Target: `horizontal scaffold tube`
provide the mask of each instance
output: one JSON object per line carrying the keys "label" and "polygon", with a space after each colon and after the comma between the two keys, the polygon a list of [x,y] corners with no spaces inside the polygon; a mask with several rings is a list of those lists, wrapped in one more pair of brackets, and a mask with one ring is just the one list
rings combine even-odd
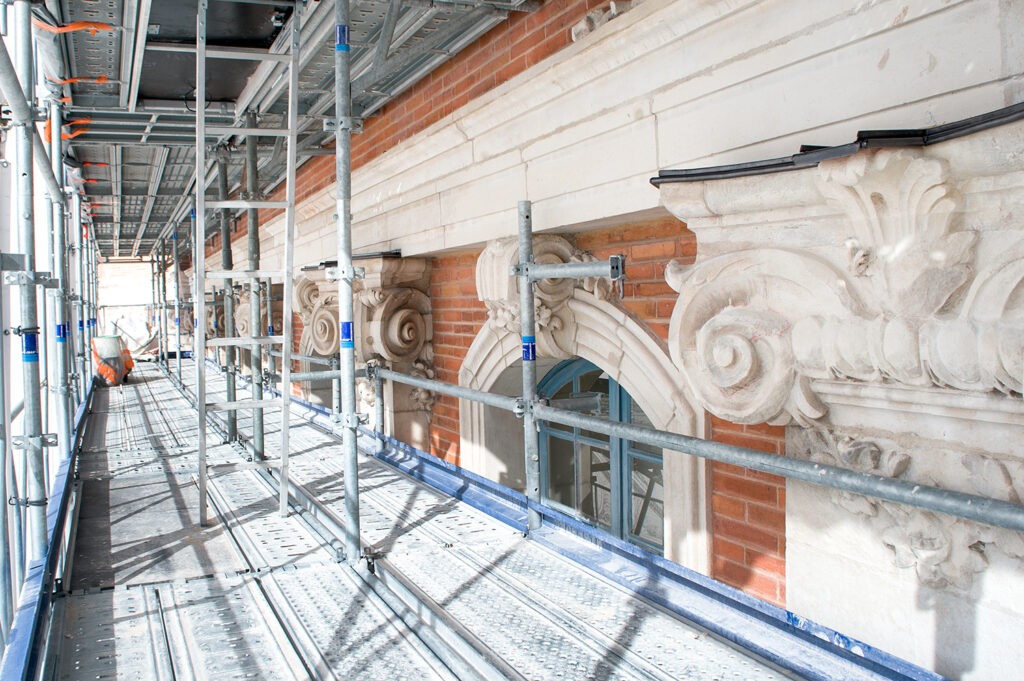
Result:
{"label": "horizontal scaffold tube", "polygon": [[535,403],[532,407],[536,418],[570,427],[579,427],[716,461],[752,469],[810,483],[887,500],[1018,531],[1024,531],[1024,506],[990,498],[917,484],[910,482],[751,450],[740,447],[608,420]]}
{"label": "horizontal scaffold tube", "polygon": [[376,372],[381,378],[447,395],[479,402],[494,407],[518,413],[522,413],[522,400],[517,397],[504,396],[454,385],[430,379],[415,377],[382,368],[377,368]]}

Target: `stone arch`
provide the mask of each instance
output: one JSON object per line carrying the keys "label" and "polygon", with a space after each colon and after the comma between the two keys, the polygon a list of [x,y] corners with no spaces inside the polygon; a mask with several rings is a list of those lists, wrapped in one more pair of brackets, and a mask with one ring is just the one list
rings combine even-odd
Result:
{"label": "stone arch", "polygon": [[[703,435],[703,413],[694,407],[684,380],[673,364],[664,343],[647,328],[614,303],[577,287],[565,302],[565,311],[559,317],[572,322],[558,330],[558,347],[566,355],[556,358],[580,357],[593,362],[623,386],[648,416],[656,428],[698,437]],[[665,498],[665,557],[702,572],[708,572],[709,542],[707,528],[705,468],[703,459],[665,451],[664,464]],[[490,322],[481,329],[468,351],[460,371],[460,385],[480,390],[492,390],[519,360],[521,353],[519,336],[505,326]],[[486,458],[493,457],[487,432],[489,407],[460,399],[460,452],[464,467],[486,474]]]}

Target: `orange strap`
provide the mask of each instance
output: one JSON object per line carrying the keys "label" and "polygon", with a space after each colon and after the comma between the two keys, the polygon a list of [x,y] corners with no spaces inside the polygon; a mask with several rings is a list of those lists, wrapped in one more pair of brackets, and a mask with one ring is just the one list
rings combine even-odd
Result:
{"label": "orange strap", "polygon": [[47,78],[52,82],[59,85],[63,85],[83,82],[100,84],[109,82],[108,75],[102,74],[96,77],[74,77],[61,80],[56,79],[48,75]]}
{"label": "orange strap", "polygon": [[57,34],[62,34],[84,30],[88,31],[91,35],[95,35],[98,31],[103,30],[111,31],[115,29],[111,25],[99,22],[89,21],[83,21],[75,22],[62,26],[54,26],[46,23],[34,17],[31,24],[35,27],[45,31]]}
{"label": "orange strap", "polygon": [[[89,127],[84,127],[70,133],[61,133],[61,139],[66,140],[73,139],[89,131]],[[86,180],[86,182],[96,182],[96,180]]]}

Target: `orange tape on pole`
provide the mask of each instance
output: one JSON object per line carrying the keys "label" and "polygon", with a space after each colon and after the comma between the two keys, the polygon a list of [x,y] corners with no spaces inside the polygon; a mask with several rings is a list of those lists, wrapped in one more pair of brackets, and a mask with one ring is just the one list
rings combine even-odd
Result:
{"label": "orange tape on pole", "polygon": [[44,22],[36,18],[32,18],[32,26],[51,33],[62,34],[85,30],[94,36],[99,30],[113,31],[114,27],[106,23],[90,21],[83,21],[75,22],[62,26],[55,26]]}

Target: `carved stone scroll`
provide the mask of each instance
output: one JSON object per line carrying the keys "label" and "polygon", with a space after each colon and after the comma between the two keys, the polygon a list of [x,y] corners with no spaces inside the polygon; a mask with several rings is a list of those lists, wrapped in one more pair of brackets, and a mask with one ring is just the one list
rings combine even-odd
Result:
{"label": "carved stone scroll", "polygon": [[[673,357],[708,410],[722,417],[742,423],[808,421],[820,418],[828,409],[813,392],[813,380],[834,380],[1020,394],[1024,372],[1024,240],[979,233],[962,227],[959,217],[963,200],[945,160],[924,157],[919,151],[877,150],[825,162],[795,183],[804,193],[797,205],[773,213],[774,224],[755,239],[726,250],[723,243],[710,244],[694,266],[669,266],[666,279],[680,293],[669,335]],[[804,225],[809,221],[819,229],[804,249],[787,245],[808,242],[799,230],[785,225]],[[689,194],[676,210],[677,214],[697,206]],[[983,243],[984,262],[979,260],[979,242],[985,238],[993,243]],[[822,224],[830,209],[835,217]]]}
{"label": "carved stone scroll", "polygon": [[[374,258],[359,261],[366,274],[354,284],[354,338],[357,367],[364,367],[369,362],[376,362],[400,372],[433,376],[432,321],[429,292],[429,262],[417,259]],[[337,283],[326,278],[323,271],[306,272],[296,280],[294,291],[295,307],[303,325],[299,346],[301,354],[328,357],[338,354],[340,336]],[[389,385],[386,399],[388,432],[416,446],[426,448],[426,431],[433,405],[433,396],[426,391]],[[372,411],[373,401],[372,385],[364,381],[358,393],[360,400],[358,411]]]}

